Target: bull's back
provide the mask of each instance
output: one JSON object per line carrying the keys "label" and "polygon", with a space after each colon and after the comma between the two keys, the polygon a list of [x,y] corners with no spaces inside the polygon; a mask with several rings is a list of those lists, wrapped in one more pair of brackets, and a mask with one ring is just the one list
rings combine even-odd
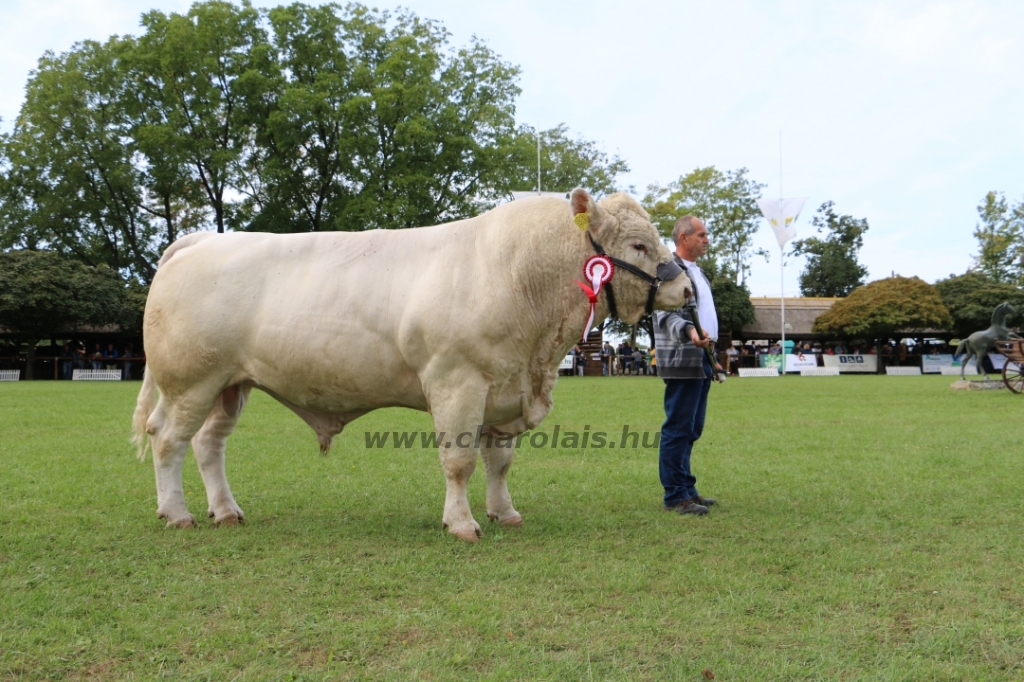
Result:
{"label": "bull's back", "polygon": [[443,345],[458,339],[458,322],[480,325],[468,311],[478,308],[479,291],[463,283],[477,278],[471,224],[452,224],[399,232],[335,233],[283,235],[238,233],[198,239],[175,252],[159,270],[151,288],[145,319],[147,355],[158,382],[185,385],[214,375],[226,383],[253,382],[309,409],[334,412],[390,405],[425,406],[418,374]]}

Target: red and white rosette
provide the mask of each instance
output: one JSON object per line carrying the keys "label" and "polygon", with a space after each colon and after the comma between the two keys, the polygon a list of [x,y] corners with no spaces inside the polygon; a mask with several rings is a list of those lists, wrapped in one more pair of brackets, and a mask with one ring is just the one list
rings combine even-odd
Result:
{"label": "red and white rosette", "polygon": [[598,296],[603,285],[611,280],[614,273],[614,266],[611,260],[605,255],[594,255],[587,260],[584,266],[584,275],[591,286],[576,280],[576,282],[587,296],[590,303],[589,317],[583,331],[582,339],[585,341],[594,321]]}

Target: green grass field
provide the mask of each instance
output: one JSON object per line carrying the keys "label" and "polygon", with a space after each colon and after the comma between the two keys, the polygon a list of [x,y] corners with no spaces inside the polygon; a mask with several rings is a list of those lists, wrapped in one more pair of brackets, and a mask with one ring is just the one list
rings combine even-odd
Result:
{"label": "green grass field", "polygon": [[[702,680],[707,669],[719,680],[1024,680],[1024,461],[1020,439],[1024,395],[950,391],[951,377],[841,377],[732,380],[712,389],[707,430],[693,457],[702,492],[722,501],[706,518],[685,518],[661,510],[656,450],[520,448],[509,483],[525,527],[504,530],[486,522],[482,465],[472,480],[471,503],[486,535],[475,546],[460,542],[439,528],[445,487],[435,451],[365,448],[365,431],[430,429],[428,416],[405,410],[378,411],[354,423],[321,458],[313,432],[287,410],[257,391],[228,446],[228,476],[249,524],[217,529],[205,517],[205,493],[190,457],[184,486],[199,528],[169,531],[157,518],[152,462],[138,463],[127,440],[137,384],[0,383],[0,679],[73,679]],[[554,409],[541,429],[658,430],[661,420],[661,381],[642,377],[560,379]]]}

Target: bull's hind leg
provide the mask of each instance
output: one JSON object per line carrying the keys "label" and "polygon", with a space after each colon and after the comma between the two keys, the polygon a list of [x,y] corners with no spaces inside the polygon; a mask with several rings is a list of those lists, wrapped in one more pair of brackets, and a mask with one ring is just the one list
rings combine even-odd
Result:
{"label": "bull's hind leg", "polygon": [[171,405],[166,397],[162,397],[147,422],[147,430],[152,442],[158,501],[157,517],[166,520],[168,527],[190,527],[195,525],[195,520],[187,509],[182,482],[182,470],[190,439],[199,429],[210,408],[206,406],[191,406],[186,402]]}
{"label": "bull's hind leg", "polygon": [[219,395],[213,408],[208,415],[202,427],[192,439],[192,447],[206,488],[208,500],[208,516],[213,517],[216,524],[235,525],[244,520],[244,514],[235,501],[226,478],[225,465],[226,440],[235,428],[251,389],[247,387],[232,386],[226,389]]}
{"label": "bull's hind leg", "polygon": [[[504,435],[493,441],[485,437],[481,450],[487,474],[487,488],[486,501],[488,518],[507,526],[518,526],[522,524],[522,517],[513,506],[507,483],[507,475],[514,457],[514,436]],[[502,447],[506,442],[509,447]]]}

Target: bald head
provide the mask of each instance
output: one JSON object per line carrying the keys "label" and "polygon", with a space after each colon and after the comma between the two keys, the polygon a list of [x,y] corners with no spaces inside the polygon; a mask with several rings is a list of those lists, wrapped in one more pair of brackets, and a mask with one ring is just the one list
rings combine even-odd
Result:
{"label": "bald head", "polygon": [[676,246],[676,253],[685,260],[693,262],[707,253],[709,241],[706,229],[703,221],[690,214],[677,220],[672,233],[672,239]]}
{"label": "bald head", "polygon": [[678,219],[675,224],[671,237],[674,244],[678,244],[681,235],[691,236],[697,228],[697,226],[704,227],[703,221],[691,215],[687,215]]}

